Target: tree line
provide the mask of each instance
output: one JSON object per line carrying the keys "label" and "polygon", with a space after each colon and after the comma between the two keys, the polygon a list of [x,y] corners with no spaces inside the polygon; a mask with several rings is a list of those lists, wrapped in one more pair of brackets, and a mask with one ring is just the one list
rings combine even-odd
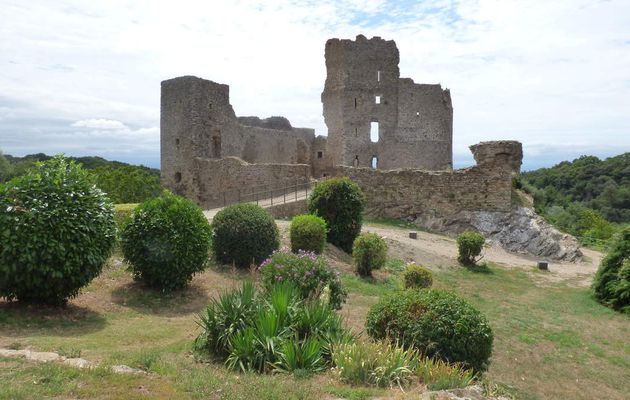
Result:
{"label": "tree line", "polygon": [[[160,183],[160,170],[143,166],[138,166],[116,161],[111,161],[95,156],[87,156],[85,157],[67,157],[81,164],[86,169],[90,171],[94,184],[104,191],[114,203],[138,203],[157,196],[162,190]],[[0,151],[0,183],[25,174],[27,170],[39,162],[50,160],[53,157],[42,153],[27,155],[23,157],[16,157],[9,155],[3,155]]]}

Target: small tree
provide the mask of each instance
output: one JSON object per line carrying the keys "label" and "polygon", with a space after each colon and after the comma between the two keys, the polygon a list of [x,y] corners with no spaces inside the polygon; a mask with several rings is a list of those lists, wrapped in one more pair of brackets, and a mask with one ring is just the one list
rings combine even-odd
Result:
{"label": "small tree", "polygon": [[217,213],[213,220],[212,226],[213,234],[213,250],[217,261],[227,264],[233,264],[240,268],[246,268],[252,265],[258,265],[274,251],[279,248],[279,231],[271,214],[260,206],[253,204],[235,204],[227,207]]}
{"label": "small tree", "polygon": [[480,233],[473,231],[466,231],[457,236],[458,254],[458,261],[462,264],[467,266],[470,265],[474,265],[484,256],[480,256],[486,239]]}
{"label": "small tree", "polygon": [[357,273],[361,276],[371,276],[372,270],[379,269],[385,264],[387,257],[387,245],[381,237],[373,233],[363,233],[356,238],[353,245],[353,253],[352,253]]}
{"label": "small tree", "polygon": [[614,309],[624,312],[630,313],[630,228],[625,228],[619,235],[608,254],[601,262],[598,270],[594,278],[592,287],[598,301]]}
{"label": "small tree", "polygon": [[113,206],[104,193],[93,184],[93,177],[76,163],[58,155],[49,161],[38,164],[24,175],[15,178],[5,185],[0,185],[0,296],[34,303],[63,304],[99,274],[115,243],[116,231]]}
{"label": "small tree", "polygon": [[363,210],[365,201],[363,193],[357,184],[346,177],[335,177],[319,182],[315,187],[308,201],[308,207],[309,213],[317,215],[324,219],[329,229],[327,237],[328,242],[332,243],[347,252],[351,252],[353,243],[355,239],[361,231]]}
{"label": "small tree", "polygon": [[132,213],[131,220],[125,225],[121,236],[122,248],[125,257],[130,263],[135,279],[144,283],[150,287],[166,292],[183,288],[192,278],[194,274],[203,270],[210,250],[210,226],[201,210],[189,200],[166,192],[160,197],[141,203]]}
{"label": "small tree", "polygon": [[417,289],[427,288],[431,287],[433,282],[432,271],[420,265],[414,264],[409,264],[403,274],[404,287],[406,289],[419,288]]}

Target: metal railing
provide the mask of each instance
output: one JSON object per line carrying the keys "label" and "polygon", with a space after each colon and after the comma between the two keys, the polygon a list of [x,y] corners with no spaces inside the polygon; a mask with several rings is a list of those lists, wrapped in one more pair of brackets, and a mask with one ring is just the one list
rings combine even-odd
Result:
{"label": "metal railing", "polygon": [[240,203],[255,203],[262,206],[271,206],[308,198],[309,192],[317,180],[303,179],[288,180],[271,184],[264,184],[225,191],[218,194],[217,205],[224,207],[231,204]]}

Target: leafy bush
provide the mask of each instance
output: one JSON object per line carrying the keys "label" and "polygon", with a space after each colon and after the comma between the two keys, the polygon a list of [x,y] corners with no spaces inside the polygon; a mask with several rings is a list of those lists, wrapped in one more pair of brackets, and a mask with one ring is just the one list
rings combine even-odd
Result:
{"label": "leafy bush", "polygon": [[213,234],[213,248],[216,260],[226,264],[234,263],[238,268],[246,268],[253,264],[257,265],[270,255],[273,251],[279,249],[279,231],[272,216],[260,206],[253,204],[236,204],[226,207],[217,213],[213,220],[212,226]]}
{"label": "leafy bush", "polygon": [[354,240],[352,254],[357,273],[362,276],[371,276],[372,270],[379,269],[385,264],[387,257],[387,245],[381,237],[373,233],[362,233]]}
{"label": "leafy bush", "polygon": [[486,371],[492,350],[493,334],[485,317],[470,304],[452,293],[440,290],[427,289],[398,292],[383,298],[369,310],[366,322],[367,334],[376,339],[388,338],[402,344],[407,348],[414,348],[420,351],[426,356],[439,358],[449,362],[460,362],[466,367],[478,371]]}
{"label": "leafy bush", "polygon": [[619,235],[608,254],[601,262],[598,270],[594,278],[592,286],[596,297],[598,301],[612,308],[623,312],[630,313],[630,228],[625,228]]}
{"label": "leafy bush", "polygon": [[198,354],[213,354],[224,359],[227,368],[245,371],[270,372],[292,372],[298,370],[319,371],[330,365],[332,346],[353,340],[352,336],[342,325],[341,318],[328,306],[318,301],[308,303],[302,300],[299,289],[287,281],[275,283],[264,292],[257,294],[251,282],[244,282],[242,289],[224,293],[207,307],[206,312],[199,316],[199,323],[203,331],[195,341],[194,348]]}
{"label": "leafy bush", "polygon": [[403,274],[404,286],[406,289],[413,288],[427,288],[432,286],[433,281],[432,272],[428,269],[420,265],[414,264],[410,264],[406,269]]}
{"label": "leafy bush", "polygon": [[335,371],[342,381],[352,384],[362,384],[383,387],[396,385],[401,387],[409,384],[413,380],[414,372],[419,362],[420,355],[415,349],[406,350],[401,347],[391,345],[385,342],[359,342],[361,343],[343,344],[333,348],[333,362],[335,366]]}
{"label": "leafy bush", "polygon": [[325,248],[327,230],[326,223],[323,219],[314,215],[298,215],[293,218],[290,227],[290,236],[291,248],[294,253],[296,253],[300,250],[312,251],[320,255]]}
{"label": "leafy bush", "polygon": [[360,232],[362,224],[362,216],[365,200],[362,192],[358,185],[346,177],[337,177],[324,180],[316,184],[308,201],[308,212],[319,216],[325,220],[329,230],[326,240],[347,252],[351,252],[353,242]]}
{"label": "leafy bush", "polygon": [[338,272],[329,267],[323,258],[311,252],[300,250],[297,255],[286,251],[275,252],[259,266],[259,270],[262,276],[263,287],[269,289],[277,282],[290,282],[298,288],[302,298],[308,301],[322,300],[323,295],[327,294],[329,305],[336,309],[340,309],[347,296],[347,292],[343,288]]}
{"label": "leafy bush", "polygon": [[121,244],[124,256],[130,263],[135,279],[149,286],[166,292],[179,289],[187,285],[194,274],[203,270],[207,259],[210,247],[210,227],[201,210],[190,200],[165,192],[162,196],[142,203],[134,210],[131,220],[125,226],[121,236]]}
{"label": "leafy bush", "polygon": [[0,185],[0,282],[0,296],[29,302],[59,304],[78,294],[79,290],[99,274],[115,242],[116,232],[113,206],[103,192],[94,186],[92,177],[77,164],[58,155],[49,161],[38,164],[24,175],[13,179],[5,185]]}
{"label": "leafy bush", "polygon": [[465,368],[460,364],[451,365],[443,361],[424,357],[415,349],[405,349],[400,346],[380,341],[378,342],[363,342],[339,345],[334,347],[333,354],[334,371],[345,383],[356,384],[373,385],[383,387],[396,385],[402,387],[411,383],[418,378],[431,390],[438,390],[460,388],[466,387],[473,382],[475,375],[473,371]]}
{"label": "leafy bush", "polygon": [[458,257],[458,261],[464,265],[474,265],[481,259],[480,255],[486,239],[480,233],[472,231],[467,231],[457,235]]}

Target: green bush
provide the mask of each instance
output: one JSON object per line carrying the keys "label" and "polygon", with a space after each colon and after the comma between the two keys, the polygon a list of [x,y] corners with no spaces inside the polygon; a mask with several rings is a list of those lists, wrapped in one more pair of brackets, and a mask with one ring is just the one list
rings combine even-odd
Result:
{"label": "green bush", "polygon": [[467,231],[457,235],[458,257],[458,261],[464,265],[474,265],[481,259],[480,255],[486,239],[480,233],[472,231]]}
{"label": "green bush", "polygon": [[366,322],[367,334],[376,339],[388,339],[399,342],[407,348],[415,348],[427,357],[437,357],[448,362],[460,362],[466,367],[479,372],[487,369],[492,349],[493,336],[492,331],[485,317],[470,304],[452,293],[440,290],[424,289],[398,292],[383,298],[369,310]]}
{"label": "green bush", "polygon": [[308,201],[308,212],[322,217],[326,222],[328,229],[327,240],[347,252],[351,252],[353,242],[360,232],[362,224],[362,216],[365,200],[362,192],[358,185],[346,177],[337,177],[324,180],[316,184]]}
{"label": "green bush", "polygon": [[94,186],[92,177],[77,164],[58,155],[47,162],[39,163],[25,174],[12,180],[5,185],[0,185],[0,296],[29,302],[59,304],[78,294],[79,290],[99,274],[116,240],[116,229],[113,206],[103,192]]}
{"label": "green bush", "polygon": [[594,278],[592,286],[596,297],[598,301],[612,308],[623,312],[630,313],[630,228],[626,228],[620,233],[606,257],[602,259],[598,270]]}
{"label": "green bush", "polygon": [[279,248],[279,231],[272,216],[265,210],[256,204],[235,204],[227,207],[217,213],[213,220],[212,226],[213,234],[213,248],[216,260],[225,264],[234,264],[240,268],[246,268],[252,265],[258,265],[274,251]]}
{"label": "green bush", "polygon": [[292,372],[297,370],[318,371],[330,366],[332,349],[334,345],[354,340],[349,331],[342,327],[341,317],[332,309],[319,301],[309,302],[302,301],[299,289],[288,282],[277,282],[262,293],[257,294],[251,282],[244,282],[241,290],[235,290],[222,294],[219,299],[214,299],[198,320],[202,332],[194,343],[195,353],[203,355],[214,355],[224,359],[227,368],[245,371],[270,372]]}
{"label": "green bush", "polygon": [[326,237],[327,231],[326,222],[320,217],[313,215],[298,215],[293,218],[290,227],[290,236],[291,248],[294,253],[296,253],[300,250],[311,251],[320,254],[323,252],[326,242]]}
{"label": "green bush", "polygon": [[414,264],[410,264],[406,269],[403,274],[403,278],[404,284],[405,289],[416,288],[428,288],[432,286],[433,281],[432,272],[428,269],[420,265]]}
{"label": "green bush", "polygon": [[329,267],[323,258],[312,252],[300,250],[297,255],[286,251],[275,252],[259,266],[259,270],[261,274],[263,286],[269,290],[276,282],[292,282],[300,291],[302,298],[307,301],[322,300],[326,293],[329,305],[336,309],[340,309],[347,296],[347,292],[343,288],[338,272]]}
{"label": "green bush", "polygon": [[352,254],[357,273],[361,276],[371,276],[372,270],[380,269],[385,263],[387,259],[387,253],[388,247],[384,240],[376,234],[372,233],[363,233],[356,238],[353,244]]}
{"label": "green bush", "polygon": [[165,192],[162,196],[142,203],[135,209],[130,220],[125,226],[121,236],[121,246],[125,257],[129,262],[135,279],[149,286],[166,292],[183,288],[192,278],[194,274],[203,270],[209,253],[211,228],[201,210],[190,200]]}

